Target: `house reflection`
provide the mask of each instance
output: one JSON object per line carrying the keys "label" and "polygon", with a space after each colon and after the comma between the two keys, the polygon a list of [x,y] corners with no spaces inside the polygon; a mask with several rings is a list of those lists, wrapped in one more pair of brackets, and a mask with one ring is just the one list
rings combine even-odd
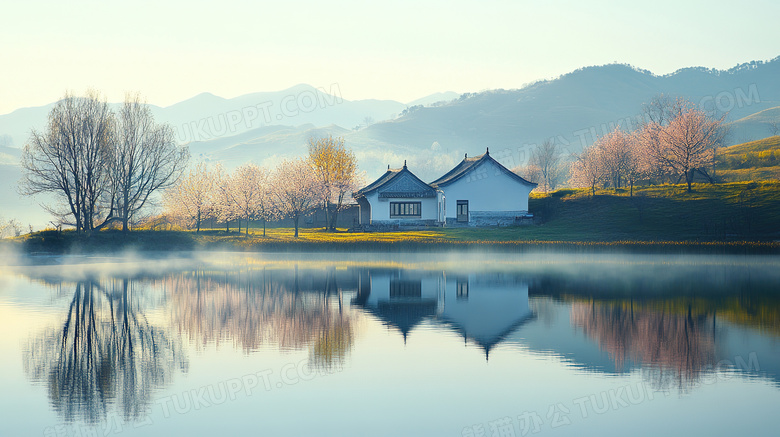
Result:
{"label": "house reflection", "polygon": [[386,325],[398,330],[406,343],[412,330],[422,323],[426,322],[458,332],[466,342],[472,342],[483,350],[487,359],[491,349],[500,342],[511,332],[533,317],[528,301],[528,284],[516,275],[492,274],[449,275],[445,272],[438,272],[397,269],[367,269],[361,272],[358,294],[353,302],[374,315]]}

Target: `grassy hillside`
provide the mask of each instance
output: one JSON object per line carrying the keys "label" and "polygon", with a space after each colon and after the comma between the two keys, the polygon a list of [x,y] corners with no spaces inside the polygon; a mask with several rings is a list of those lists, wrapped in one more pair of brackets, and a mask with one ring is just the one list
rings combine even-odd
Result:
{"label": "grassy hillside", "polygon": [[587,241],[602,240],[610,241],[623,240],[654,241],[773,240],[780,239],[780,182],[744,182],[723,184],[695,184],[693,193],[687,193],[683,185],[666,185],[635,188],[634,197],[629,197],[624,189],[615,196],[611,190],[599,191],[595,197],[588,197],[587,190],[560,190],[547,196],[533,196],[528,207],[545,222],[533,231],[536,238],[541,239],[557,237],[564,240],[574,239]]}
{"label": "grassy hillside", "polygon": [[716,156],[716,176],[721,180],[727,182],[759,180],[780,180],[780,136],[774,136],[760,140],[718,149]]}

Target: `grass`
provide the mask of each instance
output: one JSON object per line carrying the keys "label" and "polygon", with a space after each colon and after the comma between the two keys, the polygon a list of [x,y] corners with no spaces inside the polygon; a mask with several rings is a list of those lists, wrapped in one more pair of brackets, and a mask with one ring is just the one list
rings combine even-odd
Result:
{"label": "grass", "polygon": [[249,236],[222,230],[205,230],[201,232],[137,230],[126,235],[118,231],[103,231],[89,237],[69,232],[44,231],[19,238],[13,242],[22,246],[27,253],[46,252],[64,253],[127,250],[180,250],[209,249],[263,251],[296,251],[319,250],[352,251],[409,251],[472,248],[515,251],[541,248],[595,250],[620,248],[636,251],[678,251],[780,253],[780,182],[737,182],[724,184],[694,184],[692,193],[688,193],[684,185],[668,185],[636,187],[632,198],[626,190],[601,190],[591,197],[588,190],[566,189],[547,194],[533,194],[529,201],[530,209],[541,222],[535,225],[493,228],[433,228],[424,231],[352,232],[342,229],[334,233],[318,229],[301,229],[299,238],[295,238],[291,228],[268,228],[265,238],[261,229],[251,229]]}
{"label": "grass", "polygon": [[780,180],[780,136],[774,136],[768,138],[723,148],[717,150],[715,170],[715,174],[718,179],[725,182],[768,180]]}
{"label": "grass", "polygon": [[683,185],[661,185],[635,188],[633,197],[628,196],[627,190],[618,190],[616,195],[613,190],[597,191],[596,196],[590,198],[587,190],[567,190],[568,194],[558,197],[555,192],[548,196],[535,196],[531,198],[529,208],[543,219],[544,223],[529,232],[529,238],[542,239],[556,238],[564,240],[593,241],[718,241],[751,240],[771,241],[780,239],[780,182],[743,182],[723,184],[694,184],[692,193],[688,193]]}

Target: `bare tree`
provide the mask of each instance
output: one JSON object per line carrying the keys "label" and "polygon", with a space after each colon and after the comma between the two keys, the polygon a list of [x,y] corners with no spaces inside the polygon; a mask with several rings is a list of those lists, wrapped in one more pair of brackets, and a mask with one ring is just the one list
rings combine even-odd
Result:
{"label": "bare tree", "polygon": [[529,163],[528,165],[515,167],[512,171],[527,180],[538,184],[536,190],[543,186],[542,181],[543,179],[540,168],[536,165],[531,164]]}
{"label": "bare tree", "polygon": [[21,235],[22,231],[22,227],[20,223],[16,219],[12,219],[7,221],[0,217],[0,239],[12,237],[17,237]]}
{"label": "bare tree", "polygon": [[645,124],[657,124],[663,126],[667,125],[670,121],[678,116],[682,111],[683,100],[678,98],[671,98],[669,95],[659,94],[653,97],[649,102],[642,105],[642,110],[645,120]]}
{"label": "bare tree", "polygon": [[282,217],[289,217],[293,219],[295,228],[295,237],[299,237],[299,219],[311,211],[325,199],[326,193],[312,166],[307,160],[296,159],[290,161],[286,160],[279,164],[273,173],[271,180],[272,190],[277,210]]}
{"label": "bare tree", "polygon": [[357,170],[357,160],[353,152],[345,147],[343,138],[330,137],[317,139],[309,138],[309,161],[322,187],[324,194],[323,200],[326,216],[326,227],[335,232],[338,214],[344,207],[344,201],[353,190],[358,189],[357,185],[361,182]]}
{"label": "bare tree", "polygon": [[601,162],[602,160],[600,156],[601,151],[598,147],[590,146],[582,151],[576,158],[570,169],[571,175],[571,184],[578,187],[587,187],[591,189],[592,196],[595,196],[595,187],[604,180],[605,174]]}
{"label": "bare tree", "polygon": [[127,95],[118,117],[116,145],[114,149],[114,158],[112,176],[116,188],[118,214],[123,224],[123,231],[128,231],[130,222],[134,217],[147,203],[154,192],[171,186],[180,176],[189,158],[189,151],[176,145],[173,129],[167,124],[157,125],[147,105],[140,100],[140,95]]}
{"label": "bare tree", "polygon": [[[89,91],[83,99],[68,94],[56,104],[50,113],[47,128],[42,132],[32,131],[30,139],[23,151],[21,163],[25,171],[20,187],[21,194],[30,195],[49,192],[57,194],[66,206],[65,211],[53,205],[43,206],[48,210],[76,228],[78,232],[90,232],[101,228],[114,219],[115,205],[115,193],[110,174],[115,141],[114,118],[106,101],[94,91]],[[71,217],[72,222],[65,218]]]}
{"label": "bare tree", "polygon": [[541,191],[548,192],[554,190],[559,183],[563,173],[562,158],[560,150],[552,139],[548,139],[534,149],[531,153],[529,161],[529,167],[534,167],[538,168],[540,185]]}
{"label": "bare tree", "polygon": [[774,121],[769,123],[769,128],[772,135],[775,136],[780,135],[780,122],[776,121]]}
{"label": "bare tree", "polygon": [[47,210],[59,217],[59,221],[72,225],[80,232],[97,230],[114,221],[122,221],[124,231],[128,230],[129,224],[156,191],[171,185],[179,175],[187,161],[188,152],[175,145],[173,131],[168,125],[156,125],[148,107],[136,96],[128,96],[118,115],[113,112],[105,100],[97,92],[89,91],[83,98],[68,94],[50,111],[47,128],[42,132],[33,131],[22,155],[22,165],[26,172],[20,186],[20,192],[29,195],[48,192],[56,193],[64,205],[43,205]]}

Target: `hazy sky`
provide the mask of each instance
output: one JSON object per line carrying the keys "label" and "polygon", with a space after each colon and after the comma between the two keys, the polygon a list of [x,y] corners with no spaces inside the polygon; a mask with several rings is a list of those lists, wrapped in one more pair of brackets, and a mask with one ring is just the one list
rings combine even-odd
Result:
{"label": "hazy sky", "polygon": [[391,99],[405,102],[439,91],[471,92],[494,88],[516,88],[534,80],[554,77],[583,66],[621,62],[663,74],[690,65],[725,69],[749,60],[768,60],[780,55],[780,0],[611,2],[605,1],[419,1],[278,1],[273,3],[253,1],[80,2],[60,1],[4,1],[0,9],[0,115],[18,108],[55,102],[67,89],[80,93],[91,86],[105,93],[110,101],[121,101],[125,91],[140,91],[151,103],[166,106],[206,91],[228,98],[251,92],[281,90],[302,82],[326,89],[337,83],[343,99],[368,98]]}

